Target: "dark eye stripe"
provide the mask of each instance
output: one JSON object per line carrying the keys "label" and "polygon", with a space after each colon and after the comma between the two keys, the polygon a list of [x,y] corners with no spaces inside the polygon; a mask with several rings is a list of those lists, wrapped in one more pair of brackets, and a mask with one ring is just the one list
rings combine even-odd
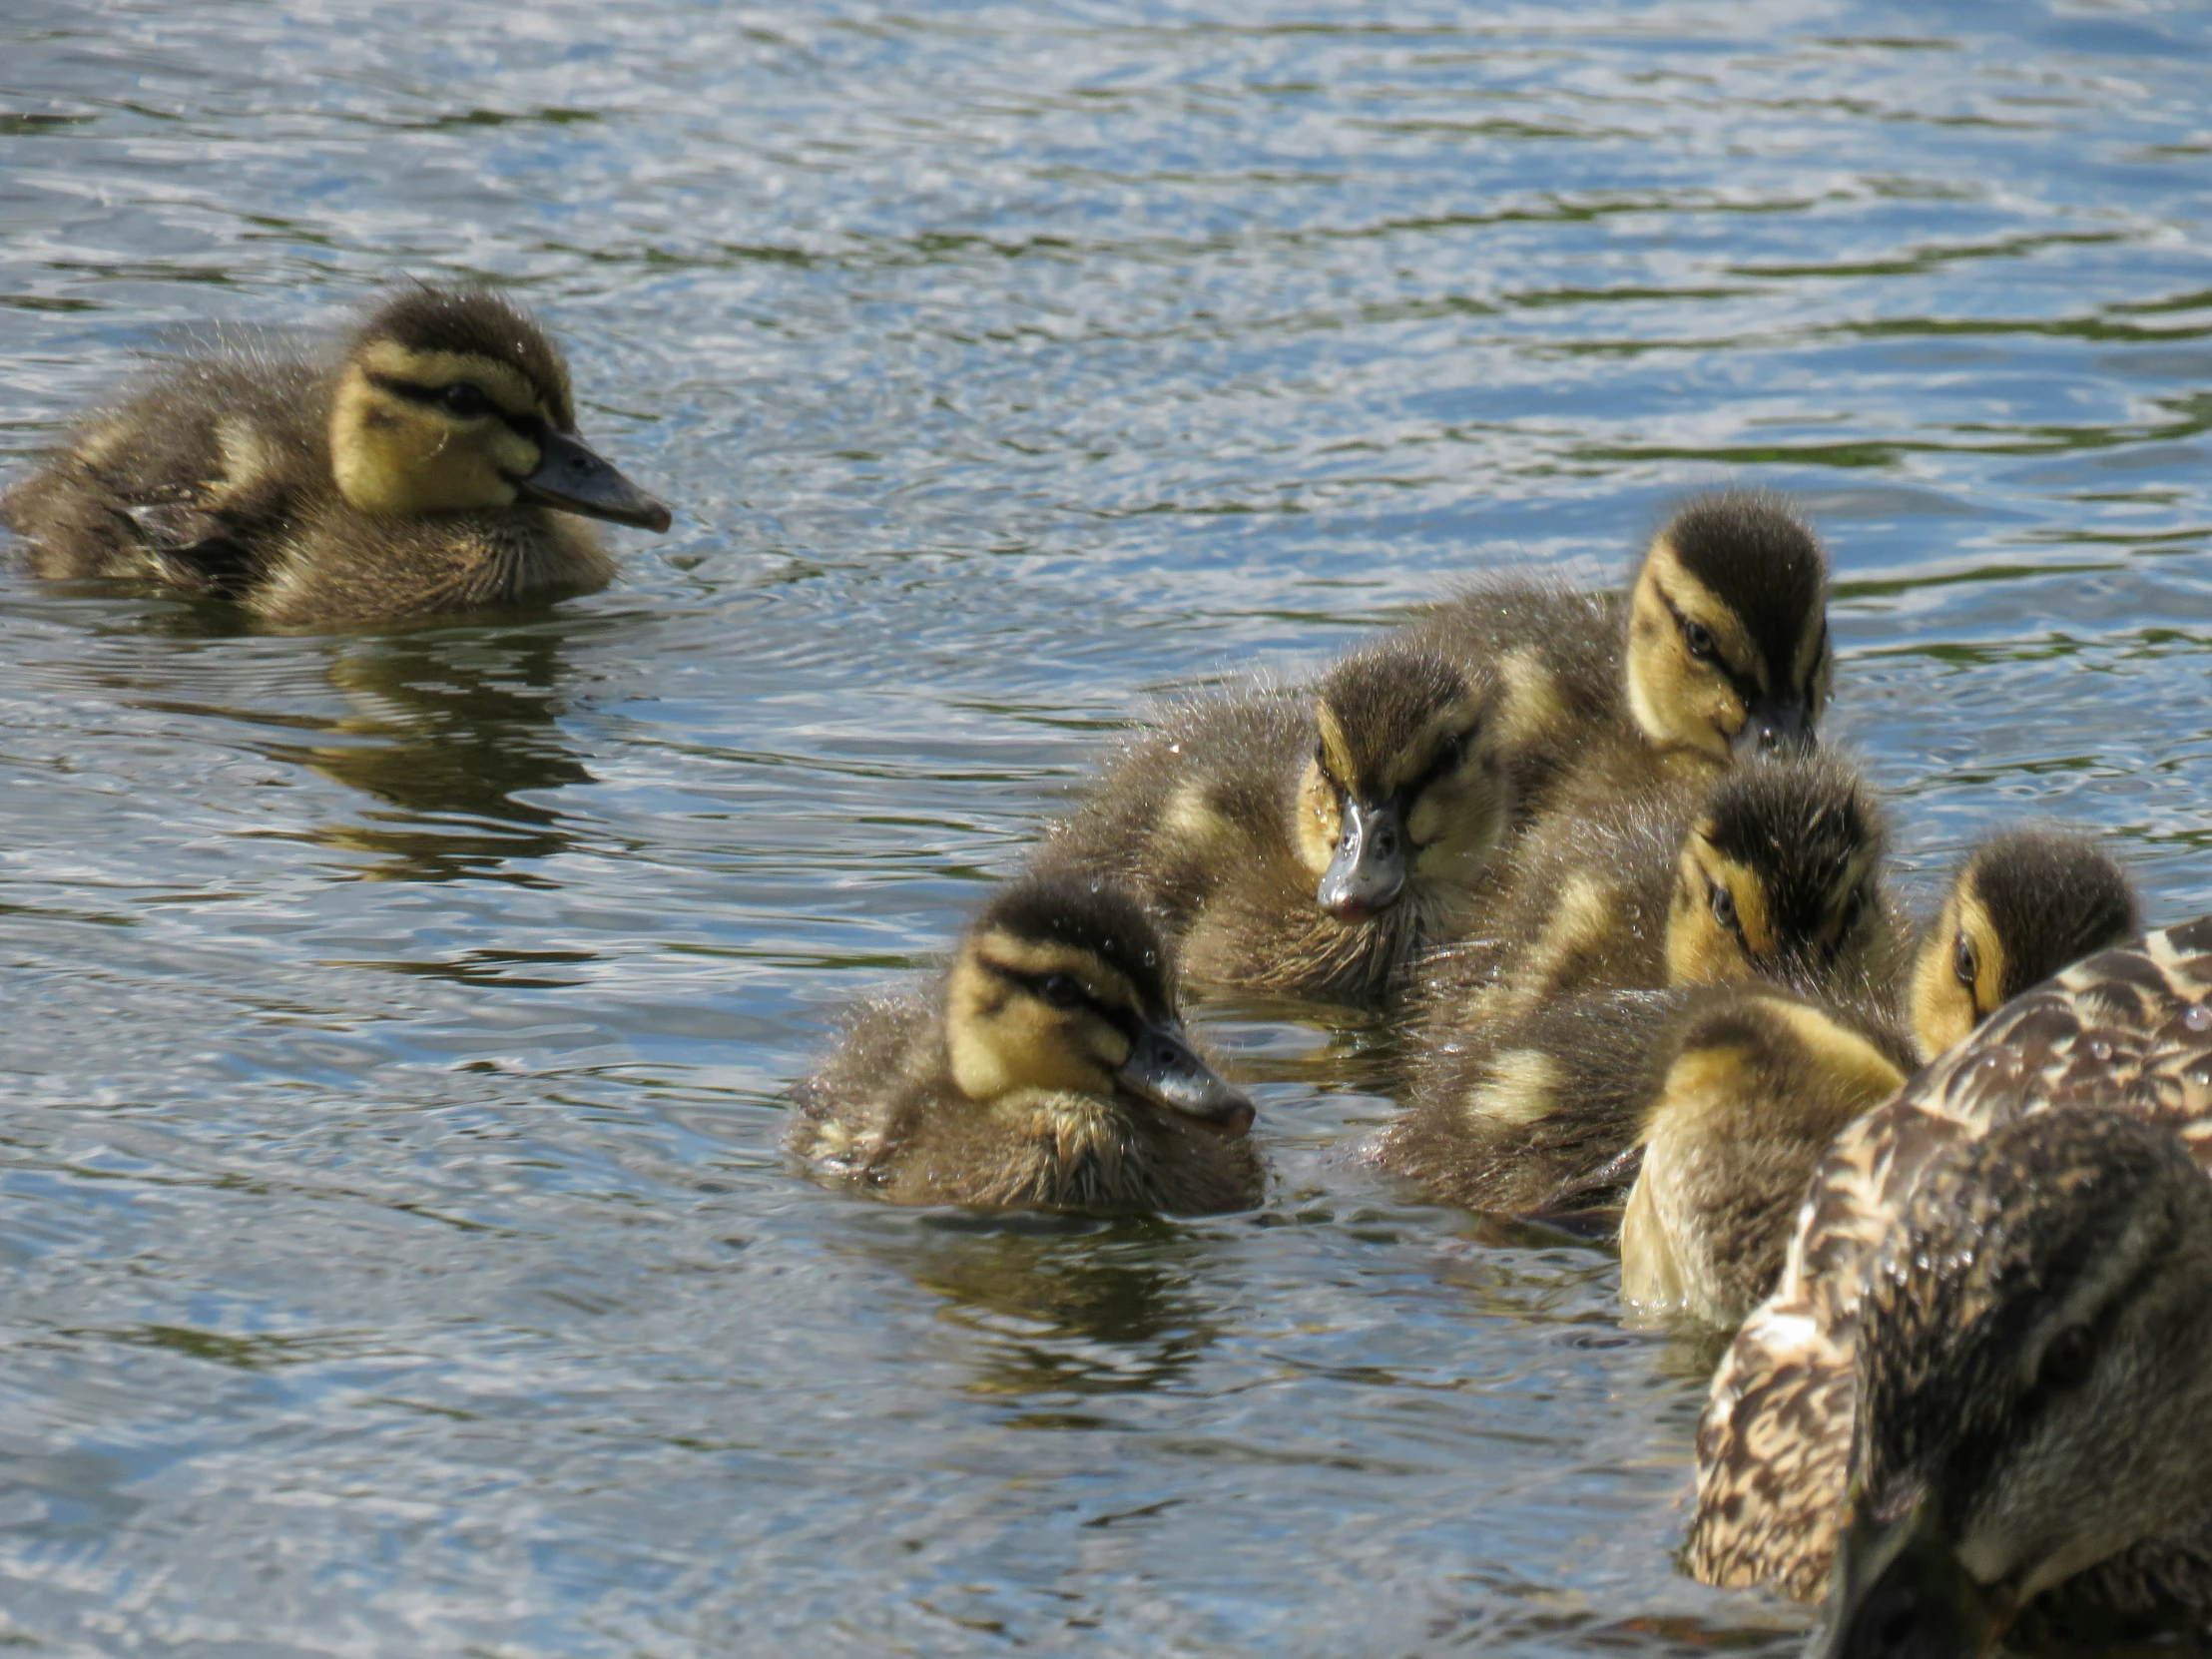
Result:
{"label": "dark eye stripe", "polygon": [[[1718,635],[1712,635],[1715,655],[1707,660],[1729,681],[1738,694],[1748,704],[1759,697],[1760,689],[1755,679],[1741,672],[1722,655]],[[1654,582],[1654,589],[1680,632],[1686,632],[1691,621],[1666,592]]]}
{"label": "dark eye stripe", "polygon": [[[438,406],[445,390],[444,385],[431,386],[386,374],[370,371],[365,377],[379,388],[424,406]],[[487,412],[494,415],[520,436],[533,441],[543,434],[544,422],[537,415],[519,416],[510,413],[492,399]]]}
{"label": "dark eye stripe", "polygon": [[[1036,972],[1018,969],[980,956],[983,966],[996,976],[1023,989],[1040,1000],[1050,1001],[1043,993],[1044,982],[1054,974],[1064,972],[1058,969]],[[1097,999],[1085,988],[1082,995],[1081,1005],[1105,1020],[1133,1039],[1140,1022],[1134,1013],[1108,1006]]]}

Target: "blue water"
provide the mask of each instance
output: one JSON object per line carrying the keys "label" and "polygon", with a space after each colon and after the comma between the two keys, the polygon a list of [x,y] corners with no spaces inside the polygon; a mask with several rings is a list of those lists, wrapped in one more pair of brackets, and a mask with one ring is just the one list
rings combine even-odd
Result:
{"label": "blue water", "polygon": [[2212,300],[2208,13],[2173,3],[1683,3],[1303,9],[1270,1],[1070,7],[322,4],[10,0],[0,21],[0,479],[134,368],[238,329],[317,330],[402,274],[500,276],[568,341],[591,438],[681,509],[669,538],[620,534],[624,577],[605,594],[492,626],[264,638],[185,603],[0,579],[0,1641],[63,1655],[1360,1654],[1790,1651],[1802,1610],[1694,1585],[1673,1567],[1706,1351],[1619,1328],[1606,1256],[1502,1245],[1461,1214],[1409,1205],[1345,1154],[1389,1109],[1361,1035],[1239,1015],[1213,1029],[1257,1094],[1275,1183],[1260,1215],[1094,1229],[898,1213],[811,1188],[779,1156],[783,1100],[842,1000],[932,958],[987,880],[1010,869],[1113,728],[1158,694],[1254,666],[1299,672],[1464,571],[1525,563],[1610,582],[1680,491],[1730,478],[1797,491],[1837,557],[1838,731],[1891,793],[1914,891],[1982,829],[2045,813],[2108,829],[2162,920],[2212,908]]}

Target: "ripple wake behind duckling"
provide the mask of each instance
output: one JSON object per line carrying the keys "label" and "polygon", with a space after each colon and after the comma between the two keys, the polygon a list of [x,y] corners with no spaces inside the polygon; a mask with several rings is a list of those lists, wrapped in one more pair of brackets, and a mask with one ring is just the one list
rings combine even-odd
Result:
{"label": "ripple wake behind duckling", "polygon": [[1251,1207],[1263,1194],[1264,1168],[1247,1134],[1255,1109],[1190,1043],[1181,1025],[1168,946],[1133,897],[1113,886],[1064,875],[1026,877],[998,891],[974,917],[949,968],[923,992],[864,1003],[850,1015],[837,1050],[793,1091],[799,1110],[786,1144],[819,1175],[899,1203],[1110,1213],[1206,1214]]}
{"label": "ripple wake behind duckling", "polygon": [[28,543],[28,568],[47,579],[130,578],[231,600],[268,623],[296,627],[390,619],[563,597],[604,588],[615,567],[578,515],[662,531],[669,511],[580,441],[566,363],[548,334],[518,307],[488,291],[425,285],[392,295],[366,318],[335,365],[258,351],[193,361],[165,375],[111,411],[91,417],[41,470],[0,496],[0,521]]}

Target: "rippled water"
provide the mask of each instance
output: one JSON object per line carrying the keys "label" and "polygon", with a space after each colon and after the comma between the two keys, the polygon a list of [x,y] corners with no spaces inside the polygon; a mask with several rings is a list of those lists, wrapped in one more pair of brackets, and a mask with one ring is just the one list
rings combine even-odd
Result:
{"label": "rippled water", "polygon": [[1696,1587],[1672,1568],[1705,1352],[1618,1329],[1605,1256],[1497,1243],[1459,1214],[1405,1205],[1342,1150],[1386,1113],[1358,1038],[1247,1015],[1215,1028],[1258,1089],[1276,1184],[1260,1215],[1095,1229],[891,1212],[808,1187],[779,1158],[782,1099],[842,999],[928,957],[1145,697],[1257,661],[1303,668],[1459,572],[1511,559],[1611,580],[1676,492],[1729,477],[1800,491],[1838,555],[1839,727],[1894,793],[1908,869],[1930,871],[1985,826],[2050,811],[2110,829],[2164,919],[2212,906],[2212,634],[2206,13],[2174,4],[1680,3],[1299,9],[1287,5],[676,8],[633,3],[130,4],[12,0],[0,16],[0,477],[133,365],[229,325],[315,326],[401,273],[496,273],[568,339],[592,436],[683,510],[671,538],[623,537],[624,579],[607,594],[500,624],[313,638],[256,637],[183,603],[0,583],[6,1068],[0,1128],[0,1637],[32,1651],[222,1654],[1281,1654],[1788,1650],[1800,1610]]}

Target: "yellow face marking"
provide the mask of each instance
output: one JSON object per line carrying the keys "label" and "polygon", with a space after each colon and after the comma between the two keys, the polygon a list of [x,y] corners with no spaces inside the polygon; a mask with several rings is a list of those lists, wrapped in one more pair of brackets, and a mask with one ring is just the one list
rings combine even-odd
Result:
{"label": "yellow face marking", "polygon": [[1412,872],[1420,881],[1466,887],[1476,882],[1504,835],[1511,806],[1511,789],[1494,745],[1485,734],[1473,733],[1458,766],[1436,777],[1413,799],[1405,819],[1407,837],[1414,849]]}
{"label": "yellow face marking", "polygon": [[393,340],[372,341],[353,358],[367,374],[380,375],[433,389],[460,382],[474,384],[508,415],[552,420],[552,411],[544,405],[527,377],[509,363],[482,354],[411,350]]}
{"label": "yellow face marking", "polygon": [[329,433],[333,477],[342,495],[356,510],[380,516],[414,516],[447,512],[495,510],[513,505],[518,495],[514,481],[535,470],[541,457],[538,446],[493,413],[463,417],[376,383],[376,375],[434,388],[460,381],[475,384],[501,409],[519,418],[546,419],[526,379],[509,365],[473,354],[412,352],[392,341],[374,341],[348,361],[333,401]]}
{"label": "yellow face marking", "polygon": [[[1663,533],[1652,542],[1632,595],[1625,691],[1631,714],[1648,741],[1658,748],[1693,748],[1726,760],[1731,740],[1742,729],[1748,713],[1728,671],[1764,687],[1763,667],[1737,615],[1683,568],[1671,542]],[[1692,655],[1676,614],[1706,630],[1718,661],[1703,661]]]}
{"label": "yellow face marking", "polygon": [[[1724,983],[1752,975],[1758,962],[1773,958],[1778,944],[1764,886],[1756,872],[1714,850],[1701,830],[1688,836],[1678,863],[1678,873],[1670,908],[1666,940],[1669,983],[1676,985]],[[1731,926],[1720,911],[1732,910],[1736,926]]]}
{"label": "yellow face marking", "polygon": [[[1970,869],[1947,899],[1924,941],[1914,965],[1910,989],[1910,1004],[1915,1046],[1924,1061],[1932,1060],[1964,1039],[2000,1002],[2005,965],[2001,938],[1972,884]],[[1960,965],[1971,965],[1970,978],[1959,975]]]}
{"label": "yellow face marking", "polygon": [[996,930],[974,939],[969,948],[982,962],[1032,979],[1060,972],[1074,979],[1091,999],[1110,1008],[1137,1010],[1142,1004],[1129,978],[1088,951],[1055,941],[1030,939]]}
{"label": "yellow face marking", "polygon": [[1654,539],[1639,581],[1639,587],[1648,581],[1664,610],[1702,626],[1711,635],[1722,664],[1740,676],[1758,681],[1766,690],[1760,655],[1736,612],[1684,566],[1670,538],[1663,534]]}
{"label": "yellow face marking", "polygon": [[1343,831],[1342,802],[1337,790],[1324,774],[1319,761],[1309,761],[1302,779],[1298,799],[1296,836],[1299,855],[1317,882],[1330,866]]}
{"label": "yellow face marking", "polygon": [[1089,953],[1063,945],[993,931],[969,940],[954,964],[947,986],[944,1020],[947,1058],[955,1085],[970,1099],[1015,1108],[1021,1097],[1039,1091],[1104,1097],[1113,1093],[1113,1073],[1130,1057],[1129,1039],[1089,1002],[1060,1007],[1006,972],[1032,977],[1064,972],[1081,984],[1087,997],[1108,1007],[1135,1008],[1138,1000],[1125,977]]}
{"label": "yellow face marking", "polygon": [[1471,1120],[1531,1125],[1548,1117],[1557,1107],[1564,1074],[1557,1060],[1549,1053],[1534,1049],[1514,1049],[1498,1052],[1492,1059],[1483,1079],[1466,1090],[1461,1107]]}
{"label": "yellow face marking", "polygon": [[1334,710],[1326,701],[1317,699],[1314,710],[1320,741],[1320,760],[1336,783],[1345,790],[1357,792],[1362,783],[1355,765],[1350,745]]}
{"label": "yellow face marking", "polygon": [[1431,772],[1444,747],[1456,739],[1468,744],[1479,732],[1481,710],[1474,699],[1468,698],[1431,716],[1413,736],[1384,761],[1381,776],[1361,782],[1379,798],[1402,793]]}

